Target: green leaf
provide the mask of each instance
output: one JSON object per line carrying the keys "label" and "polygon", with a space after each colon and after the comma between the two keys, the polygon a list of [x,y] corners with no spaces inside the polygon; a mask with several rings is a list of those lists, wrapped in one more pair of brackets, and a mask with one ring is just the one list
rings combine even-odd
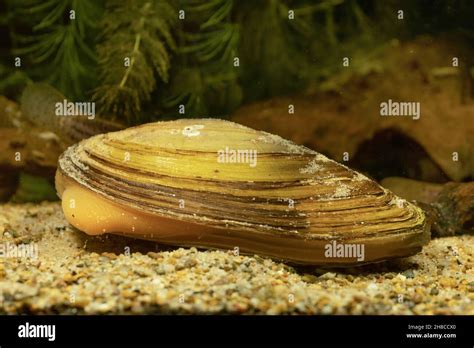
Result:
{"label": "green leaf", "polygon": [[[150,100],[152,91],[156,88],[155,73],[164,82],[168,82],[170,65],[170,52],[177,48],[171,32],[177,22],[177,12],[166,0],[148,1],[144,0],[126,1],[108,0],[107,5],[107,12],[102,22],[102,27],[104,38],[98,47],[101,84],[94,92],[93,98],[95,99],[102,114],[137,121],[141,118],[142,105]],[[125,60],[130,64],[125,66]]]}

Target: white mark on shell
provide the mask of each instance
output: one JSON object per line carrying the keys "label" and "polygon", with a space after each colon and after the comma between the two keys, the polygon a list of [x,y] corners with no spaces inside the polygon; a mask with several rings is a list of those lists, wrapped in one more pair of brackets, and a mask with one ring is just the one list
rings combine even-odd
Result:
{"label": "white mark on shell", "polygon": [[356,172],[354,176],[353,175],[353,180],[356,181],[369,181],[371,180],[367,178],[367,177],[360,173]]}
{"label": "white mark on shell", "polygon": [[305,147],[297,145],[292,142],[281,137],[273,134],[262,131],[260,131],[261,136],[258,136],[257,141],[272,144],[283,147],[282,153],[295,154],[315,154],[316,152]]}
{"label": "white mark on shell", "polygon": [[332,197],[335,198],[347,197],[350,195],[351,191],[351,189],[345,184],[341,184],[336,188],[335,192]]}
{"label": "white mark on shell", "polygon": [[303,174],[313,174],[322,169],[322,166],[317,163],[319,160],[318,156],[317,156],[311,160],[304,168],[300,168],[300,173]]}
{"label": "white mark on shell", "polygon": [[185,136],[189,137],[198,136],[200,135],[200,129],[204,129],[204,125],[190,125],[183,128],[182,133]]}
{"label": "white mark on shell", "polygon": [[396,196],[395,196],[390,200],[389,205],[393,206],[394,205],[395,205],[400,208],[403,208],[407,202],[406,200]]}

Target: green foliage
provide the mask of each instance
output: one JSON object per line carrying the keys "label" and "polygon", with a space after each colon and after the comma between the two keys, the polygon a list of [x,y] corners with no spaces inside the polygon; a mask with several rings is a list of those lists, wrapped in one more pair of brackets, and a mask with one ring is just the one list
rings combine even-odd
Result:
{"label": "green foliage", "polygon": [[25,173],[21,173],[17,190],[10,200],[12,202],[19,203],[30,202],[53,201],[59,200],[55,189],[51,182],[45,178],[31,175]]}
{"label": "green foliage", "polygon": [[167,82],[169,78],[170,58],[169,51],[177,48],[171,33],[177,19],[175,9],[166,1],[128,0],[130,1],[111,0],[107,2],[106,11],[102,24],[104,39],[98,47],[101,83],[94,93],[94,99],[98,102],[102,115],[111,114],[131,120],[139,120],[142,104],[150,100],[151,93],[156,87],[155,73],[162,81]]}
{"label": "green foliage", "polygon": [[[313,25],[313,32],[309,41],[308,54],[311,58],[311,65],[307,71],[307,77],[309,81],[316,81],[320,86],[335,75],[339,75],[343,68],[342,61],[343,57],[351,57],[351,70],[356,69],[355,60],[356,56],[370,55],[374,49],[387,41],[387,36],[382,35],[375,29],[380,25],[367,15],[369,9],[362,6],[365,2],[357,0],[328,0],[319,4],[305,7],[298,11],[298,15],[306,15],[311,16]],[[395,9],[391,17],[387,14],[379,18],[395,18]],[[366,6],[370,6],[370,12],[374,6],[366,1]]]}
{"label": "green foliage", "polygon": [[18,97],[21,93],[21,91],[27,83],[31,81],[28,76],[25,72],[19,69],[14,68],[10,61],[10,65],[2,64],[0,62],[0,93],[7,96],[12,97]]}
{"label": "green foliage", "polygon": [[260,2],[257,7],[254,3],[246,3],[241,6],[238,13],[238,18],[243,29],[242,35],[245,39],[239,47],[242,58],[243,82],[246,87],[246,99],[251,100],[259,98],[288,92],[302,86],[305,82],[305,76],[308,70],[308,58],[305,50],[312,33],[311,22],[311,16],[298,16],[298,8],[292,9],[296,19],[290,19],[290,10],[284,1],[272,0],[273,1]]}
{"label": "green foliage", "polygon": [[27,33],[13,31],[12,39],[16,46],[12,53],[26,59],[23,64],[27,73],[33,78],[43,80],[51,84],[60,90],[71,99],[83,99],[95,83],[95,64],[96,58],[93,48],[93,39],[96,35],[96,22],[100,18],[102,11],[98,1],[92,0],[21,0],[19,1],[9,1],[10,9],[14,14],[11,19],[19,22],[23,30],[27,26]]}
{"label": "green foliage", "polygon": [[[223,117],[243,103],[310,88],[334,85],[330,78],[341,70],[343,57],[351,57],[351,69],[368,70],[363,58],[392,38],[407,39],[423,33],[435,34],[447,30],[459,32],[470,38],[474,37],[474,8],[469,0],[385,0],[267,0],[261,1],[209,0],[7,0],[8,13],[0,13],[0,29],[10,33],[10,39],[0,60],[0,93],[15,96],[29,80],[50,82],[70,99],[83,99],[92,96],[101,114],[133,123],[140,123],[159,118],[192,117]],[[22,68],[15,68],[12,62],[16,54],[22,58]],[[397,11],[404,10],[404,21],[397,20]],[[77,12],[73,21],[69,16],[71,8]],[[104,15],[102,2],[107,2]],[[129,65],[125,66],[125,58],[129,58]]]}
{"label": "green foliage", "polygon": [[[161,97],[162,105],[172,116],[182,116],[200,117],[210,114],[224,114],[231,110],[241,103],[241,91],[237,79],[239,75],[239,68],[234,66],[234,59],[237,55],[240,35],[240,26],[232,21],[231,15],[235,5],[233,0],[187,0],[181,2],[180,7],[184,12],[186,16],[182,29],[181,39],[176,66],[173,70],[174,74],[169,88],[165,90]],[[185,108],[185,114],[178,113],[178,108],[182,104]]]}

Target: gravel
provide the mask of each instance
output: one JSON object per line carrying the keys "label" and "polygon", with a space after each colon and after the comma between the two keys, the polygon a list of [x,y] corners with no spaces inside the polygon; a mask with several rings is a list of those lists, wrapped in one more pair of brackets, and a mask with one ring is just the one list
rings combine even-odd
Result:
{"label": "gravel", "polygon": [[474,314],[474,236],[468,235],[435,239],[419,254],[408,258],[365,266],[340,269],[317,267],[297,267],[256,256],[234,255],[233,251],[206,251],[194,249],[165,247],[152,242],[129,239],[117,236],[91,237],[70,227],[63,217],[59,203],[43,203],[38,205],[28,204],[19,205],[7,204],[0,207],[0,245],[37,247],[38,257],[0,257],[0,314],[133,314],[160,313],[205,314],[461,314]]}

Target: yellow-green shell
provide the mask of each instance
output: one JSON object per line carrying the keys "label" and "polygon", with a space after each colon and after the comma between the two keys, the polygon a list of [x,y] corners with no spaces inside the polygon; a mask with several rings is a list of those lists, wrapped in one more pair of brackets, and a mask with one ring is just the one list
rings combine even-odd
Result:
{"label": "yellow-green shell", "polygon": [[[162,240],[166,243],[204,247],[233,248],[238,245],[243,252],[255,253],[302,263],[326,264],[357,263],[349,260],[327,259],[323,255],[326,244],[333,240],[339,243],[364,243],[366,256],[364,262],[368,262],[412,254],[420,249],[429,237],[424,215],[419,208],[395,195],[361,174],[314,151],[271,134],[255,130],[227,121],[212,119],[186,119],[174,121],[150,123],[121,131],[94,136],[70,147],[59,159],[59,173],[117,204],[158,216],[175,219],[178,230],[182,221],[214,227],[213,242],[206,243],[206,238],[171,241]],[[256,163],[249,161],[221,161],[226,150],[256,152]],[[160,241],[159,233],[152,238]]]}

